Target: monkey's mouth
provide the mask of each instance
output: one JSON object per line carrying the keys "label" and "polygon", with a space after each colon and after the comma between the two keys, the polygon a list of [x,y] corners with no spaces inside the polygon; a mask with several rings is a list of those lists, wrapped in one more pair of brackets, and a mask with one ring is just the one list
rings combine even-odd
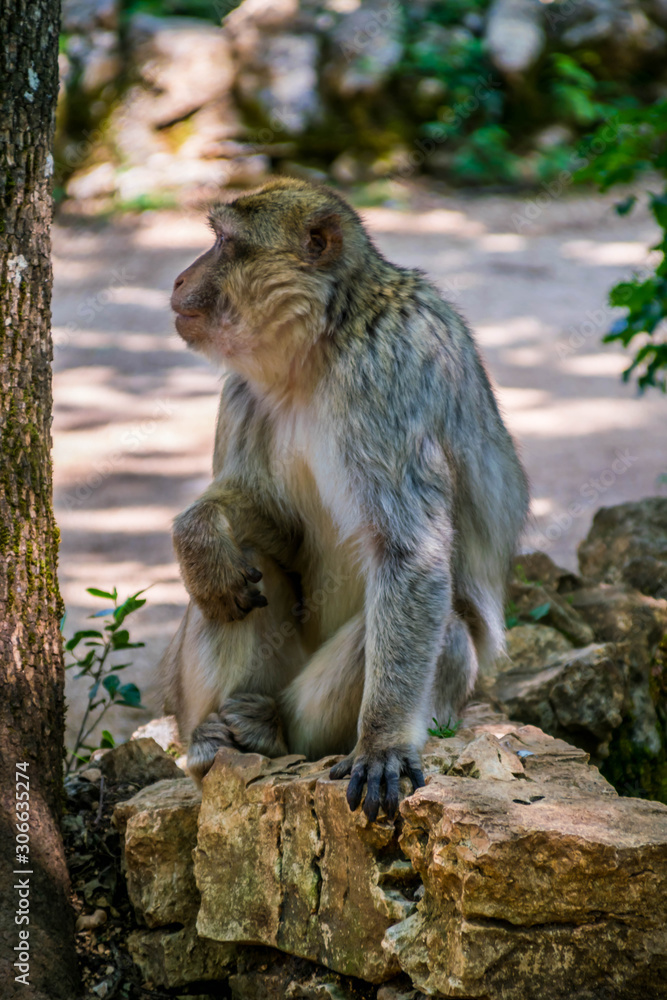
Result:
{"label": "monkey's mouth", "polygon": [[202,313],[193,311],[191,312],[175,310],[175,323],[176,329],[180,336],[187,341],[195,337],[198,331],[198,326],[202,318]]}

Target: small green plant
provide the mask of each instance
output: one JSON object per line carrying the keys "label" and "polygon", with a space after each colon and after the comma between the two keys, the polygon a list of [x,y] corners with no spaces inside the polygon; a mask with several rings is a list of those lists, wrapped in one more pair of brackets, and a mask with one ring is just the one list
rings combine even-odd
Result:
{"label": "small green plant", "polygon": [[443,739],[452,737],[456,734],[462,723],[462,720],[457,720],[452,724],[451,718],[448,718],[447,723],[442,725],[438,723],[437,719],[433,717],[435,728],[429,728],[428,731],[429,735]]}
{"label": "small green plant", "polygon": [[[133,683],[122,683],[118,673],[132,664],[128,662],[116,662],[116,654],[143,646],[143,642],[131,642],[128,629],[122,627],[127,617],[145,604],[147,600],[139,596],[146,591],[138,591],[119,604],[116,587],[111,593],[95,588],[87,588],[87,593],[106,601],[113,601],[113,607],[107,607],[88,617],[95,619],[102,618],[102,631],[91,629],[77,631],[65,644],[65,650],[74,656],[71,662],[66,663],[66,669],[78,668],[77,678],[85,677],[92,681],[88,696],[88,702],[66,768],[68,774],[78,762],[87,762],[95,748],[86,742],[113,704],[133,708],[143,708],[140,689]],[[115,741],[109,730],[102,730],[101,747],[113,748]]]}
{"label": "small green plant", "polygon": [[550,602],[546,602],[527,612],[521,612],[514,601],[510,601],[506,610],[505,625],[507,629],[513,628],[520,624],[522,619],[537,622],[548,614],[550,607]]}
{"label": "small green plant", "polygon": [[[651,249],[661,254],[657,264],[614,286],[609,293],[609,304],[625,309],[625,314],[616,321],[604,338],[604,342],[620,341],[626,349],[639,336],[639,345],[629,366],[622,374],[626,382],[635,372],[640,393],[652,386],[667,392],[667,337],[665,333],[665,321],[667,317],[667,100],[663,99],[651,105],[622,110],[591,137],[581,151],[602,149],[576,176],[579,181],[595,181],[603,192],[618,184],[627,184],[642,174],[658,175],[660,191],[646,191],[650,210],[661,231],[661,238]],[[638,199],[633,193],[615,206],[618,214],[624,215],[631,211]]]}

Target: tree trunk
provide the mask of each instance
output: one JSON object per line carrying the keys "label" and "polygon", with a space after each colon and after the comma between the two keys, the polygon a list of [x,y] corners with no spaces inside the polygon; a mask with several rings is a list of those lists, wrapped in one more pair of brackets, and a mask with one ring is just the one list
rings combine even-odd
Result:
{"label": "tree trunk", "polygon": [[[78,994],[72,913],[68,901],[69,883],[59,825],[61,803],[64,717],[64,677],[59,621],[62,611],[56,576],[58,536],[52,509],[51,442],[50,306],[52,282],[50,247],[52,145],[58,82],[59,0],[0,0],[0,288],[0,796],[0,970],[3,997],[74,999]],[[29,823],[19,818],[29,811]]]}

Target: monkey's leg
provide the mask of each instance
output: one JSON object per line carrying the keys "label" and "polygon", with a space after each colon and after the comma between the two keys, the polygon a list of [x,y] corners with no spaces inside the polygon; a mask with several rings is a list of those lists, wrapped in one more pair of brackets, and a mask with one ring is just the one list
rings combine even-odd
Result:
{"label": "monkey's leg", "polygon": [[362,611],[346,623],[312,656],[302,671],[278,698],[286,724],[288,745],[291,752],[304,754],[313,761],[327,754],[348,753],[356,743],[358,718],[363,694],[364,668],[365,619]]}
{"label": "monkey's leg", "polygon": [[436,674],[433,687],[432,708],[432,716],[443,726],[455,722],[462,708],[472,692],[477,674],[478,665],[476,649],[467,624],[459,617],[454,615],[445,633],[442,651],[438,659]]}
{"label": "monkey's leg", "polygon": [[[298,629],[292,610],[296,599],[292,582],[270,557],[253,554],[254,564],[262,570],[261,588],[268,601],[268,606],[256,608],[240,621],[220,623],[206,618],[194,603],[190,604],[178,633],[163,658],[161,669],[167,680],[167,707],[176,713],[181,736],[188,744],[188,767],[195,780],[200,780],[209,768],[219,746],[229,746],[275,753],[285,752],[276,730],[272,742],[267,737],[272,717],[271,700],[285,688],[302,667],[305,658]],[[254,715],[256,719],[253,734],[250,730]],[[248,698],[255,700],[254,708],[250,708]]]}

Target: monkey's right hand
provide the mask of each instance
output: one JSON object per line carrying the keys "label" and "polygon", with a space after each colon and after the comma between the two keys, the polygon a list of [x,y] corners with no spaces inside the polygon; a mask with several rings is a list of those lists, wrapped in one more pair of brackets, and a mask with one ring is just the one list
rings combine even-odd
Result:
{"label": "monkey's right hand", "polygon": [[240,621],[256,608],[266,607],[268,603],[267,598],[256,585],[262,579],[262,573],[242,559],[232,573],[229,564],[226,568],[224,587],[220,581],[216,587],[211,580],[208,586],[202,586],[201,576],[189,582],[183,573],[186,589],[207,619],[222,622]]}
{"label": "monkey's right hand", "polygon": [[410,779],[413,791],[425,784],[419,753],[414,746],[363,746],[363,740],[353,752],[331,768],[330,778],[336,780],[350,775],[346,798],[351,811],[356,810],[362,799],[364,786],[367,786],[362,810],[371,822],[375,820],[381,804],[388,818],[393,818],[397,813],[399,798],[399,781],[404,775]]}
{"label": "monkey's right hand", "polygon": [[185,587],[206,618],[220,622],[240,621],[254,609],[264,607],[269,603],[256,584],[262,579],[262,573],[249,562],[250,550],[243,551],[232,538],[227,520],[208,500],[193,505],[175,520],[173,539]]}

